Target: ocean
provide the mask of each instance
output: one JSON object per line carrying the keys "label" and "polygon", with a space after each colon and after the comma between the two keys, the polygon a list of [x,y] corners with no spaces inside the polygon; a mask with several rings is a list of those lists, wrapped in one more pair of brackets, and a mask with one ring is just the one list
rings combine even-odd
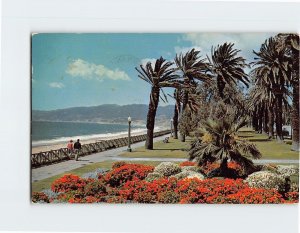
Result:
{"label": "ocean", "polygon": [[[68,122],[56,122],[36,121],[32,121],[32,146],[46,145],[69,141],[70,139],[74,140],[81,139],[81,140],[97,138],[103,138],[121,135],[127,136],[126,134],[128,131],[128,124],[114,124],[92,123]],[[145,127],[140,126],[132,125],[132,133],[145,133],[146,130]]]}

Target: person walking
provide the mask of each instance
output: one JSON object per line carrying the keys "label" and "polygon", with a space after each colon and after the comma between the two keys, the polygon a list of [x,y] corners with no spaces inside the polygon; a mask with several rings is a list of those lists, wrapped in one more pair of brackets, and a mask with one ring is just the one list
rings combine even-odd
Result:
{"label": "person walking", "polygon": [[74,150],[73,140],[70,140],[68,144],[67,143],[67,147],[70,160],[72,155],[73,154]]}
{"label": "person walking", "polygon": [[76,141],[74,145],[75,153],[75,160],[78,161],[79,153],[81,149],[81,144],[79,139],[77,139],[77,143]]}

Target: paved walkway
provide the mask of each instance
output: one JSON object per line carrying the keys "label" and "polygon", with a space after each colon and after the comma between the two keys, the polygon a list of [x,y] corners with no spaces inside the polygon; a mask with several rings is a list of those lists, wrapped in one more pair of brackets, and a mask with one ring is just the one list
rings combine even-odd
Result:
{"label": "paved walkway", "polygon": [[[122,147],[102,152],[89,155],[79,158],[79,161],[71,160],[66,161],[59,163],[32,169],[32,182],[44,179],[81,167],[94,163],[110,160],[115,161],[162,161],[166,161],[177,162],[186,161],[186,159],[182,158],[136,158],[122,157],[119,155],[126,151],[127,147],[128,146]],[[254,163],[259,164],[265,164],[269,163],[280,164],[298,164],[300,160],[267,160],[262,159],[258,160],[253,160]],[[132,149],[143,146],[145,142],[140,142],[131,145]],[[161,140],[170,135],[165,135],[160,137],[154,138],[154,143]]]}
{"label": "paved walkway", "polygon": [[[79,158],[79,161],[71,160],[66,161],[37,168],[32,169],[31,178],[32,181],[36,181],[44,179],[78,168],[94,163],[110,160],[130,160],[132,159],[118,156],[123,153],[127,150],[127,146],[124,147],[121,147],[89,155]],[[139,142],[131,145],[131,148],[134,149],[145,145],[145,141]],[[154,142],[160,141],[167,137],[171,135],[165,135],[163,136],[154,138]]]}

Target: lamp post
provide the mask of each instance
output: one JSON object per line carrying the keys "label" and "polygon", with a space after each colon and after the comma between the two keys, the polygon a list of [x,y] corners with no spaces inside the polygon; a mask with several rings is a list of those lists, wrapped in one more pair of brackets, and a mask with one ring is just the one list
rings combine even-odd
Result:
{"label": "lamp post", "polygon": [[131,118],[129,115],[128,120],[128,127],[129,125],[128,130],[128,146],[127,151],[130,152],[132,151],[131,146]]}
{"label": "lamp post", "polygon": [[170,122],[171,136],[172,138],[173,136],[173,118],[171,118]]}

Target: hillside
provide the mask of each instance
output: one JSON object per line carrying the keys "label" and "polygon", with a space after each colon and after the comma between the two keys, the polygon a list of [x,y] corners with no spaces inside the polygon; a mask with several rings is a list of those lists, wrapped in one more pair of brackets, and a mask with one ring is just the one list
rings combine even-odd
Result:
{"label": "hillside", "polygon": [[[140,104],[123,105],[123,106],[118,105],[114,104],[107,104],[103,105],[88,107],[77,107],[62,109],[48,111],[34,110],[32,112],[32,121],[66,121],[89,122],[98,122],[119,123],[123,123],[127,122],[128,116],[131,116],[132,120],[139,121],[142,123],[144,123],[146,119],[148,109],[148,105]],[[164,121],[171,118],[173,114],[174,106],[170,105],[161,107],[160,105],[158,108],[156,120],[160,121]]]}

